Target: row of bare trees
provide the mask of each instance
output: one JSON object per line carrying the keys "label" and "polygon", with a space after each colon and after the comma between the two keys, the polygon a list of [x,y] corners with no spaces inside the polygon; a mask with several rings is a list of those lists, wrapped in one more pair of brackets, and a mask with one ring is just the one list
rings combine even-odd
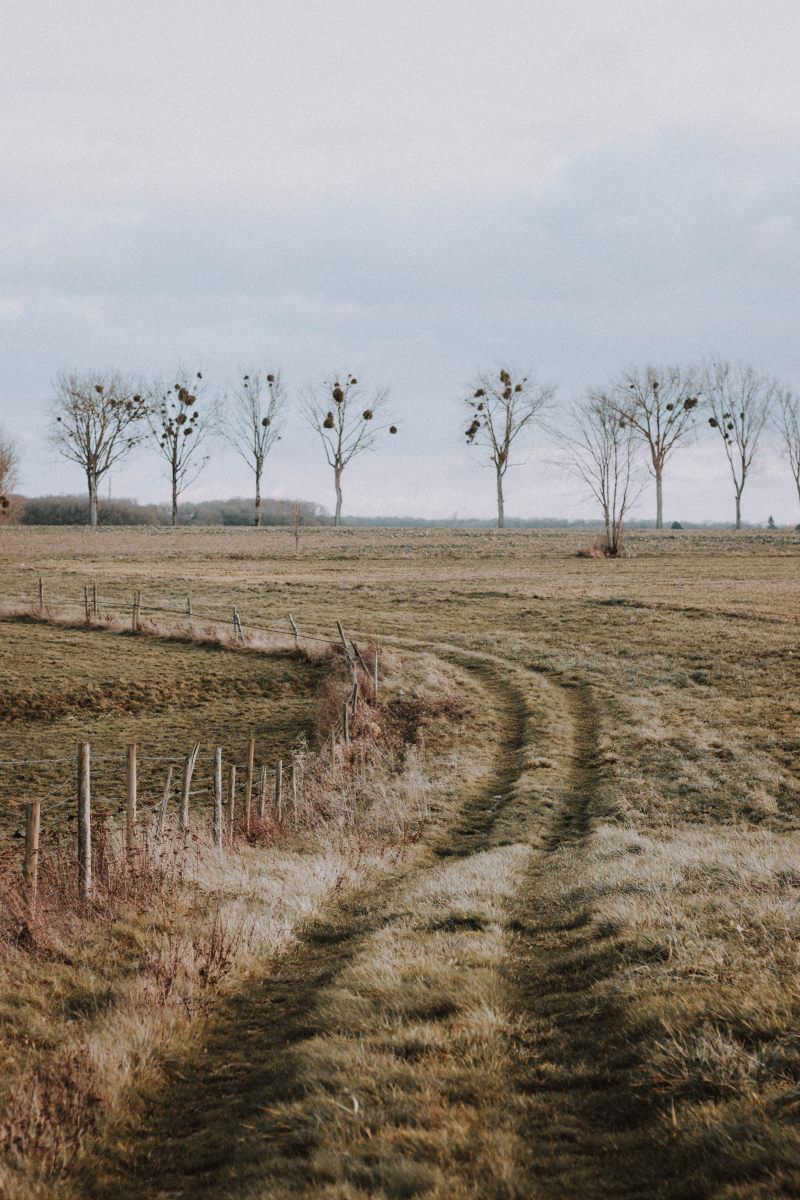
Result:
{"label": "row of bare trees", "polygon": [[741,499],[761,436],[770,423],[776,429],[790,464],[800,500],[800,398],[772,377],[747,365],[712,359],[700,367],[669,366],[627,370],[607,388],[592,388],[560,414],[557,427],[552,420],[553,387],[504,368],[477,376],[465,401],[473,418],[465,433],[467,442],[482,446],[496,472],[499,527],[504,525],[503,484],[515,446],[537,421],[556,439],[559,463],[574,474],[595,497],[605,518],[607,554],[620,553],[623,519],[642,490],[646,468],[656,484],[656,528],[663,528],[663,481],[666,464],[678,447],[694,438],[703,423],[718,433],[729,465],[734,489],[737,529],[741,527]]}
{"label": "row of bare trees", "polygon": [[[197,477],[208,457],[205,449],[209,436],[222,435],[234,448],[253,473],[255,486],[254,525],[260,525],[262,481],[267,458],[280,433],[287,396],[279,372],[249,371],[222,398],[208,398],[201,372],[176,371],[175,382],[146,389],[118,373],[62,373],[55,383],[49,438],[63,456],[79,465],[84,472],[88,488],[90,525],[96,525],[99,484],[111,467],[136,446],[149,440],[154,443],[165,461],[170,482],[173,526],[178,522],[178,498]],[[385,429],[395,435],[398,426],[382,420],[388,395],[385,389],[367,392],[353,375],[346,374],[303,392],[300,405],[308,425],[317,432],[334,475],[336,498],[335,524],[341,524],[343,470],[356,455],[372,446],[377,434]]]}
{"label": "row of bare trees", "polygon": [[[741,526],[741,497],[763,432],[770,426],[779,433],[800,496],[800,399],[774,378],[746,365],[711,359],[700,367],[669,366],[627,370],[605,388],[595,388],[555,411],[555,388],[505,366],[476,375],[465,399],[471,418],[465,441],[482,449],[496,475],[498,526],[504,526],[504,481],[513,459],[537,424],[557,446],[553,457],[597,499],[606,524],[608,553],[620,551],[622,523],[649,473],[655,483],[657,528],[663,528],[663,484],[665,471],[673,453],[705,427],[717,434],[728,462],[734,489],[737,529]],[[173,525],[178,521],[178,500],[206,463],[209,437],[220,434],[235,448],[255,478],[254,523],[260,525],[262,483],[268,455],[281,436],[287,396],[279,371],[250,370],[221,396],[210,396],[201,372],[177,371],[170,382],[144,387],[116,372],[62,373],[55,382],[49,436],[62,455],[82,467],[87,483],[90,523],[96,525],[99,485],[112,466],[142,442],[152,442],[163,457],[171,487]],[[332,472],[336,499],[334,524],[342,520],[342,475],[352,459],[372,446],[380,432],[397,433],[397,426],[386,419],[387,389],[365,390],[354,375],[345,372],[301,393],[299,405],[307,426],[316,433]],[[11,514],[18,461],[14,443],[0,436],[0,519]]]}

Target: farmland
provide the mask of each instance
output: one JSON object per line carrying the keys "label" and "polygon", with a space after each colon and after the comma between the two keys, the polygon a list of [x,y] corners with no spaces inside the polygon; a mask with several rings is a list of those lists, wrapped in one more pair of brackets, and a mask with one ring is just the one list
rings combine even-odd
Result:
{"label": "farmland", "polygon": [[[58,530],[5,528],[1,548],[6,611],[0,644],[7,698],[2,727],[2,759],[66,757],[83,736],[111,754],[133,739],[150,754],[184,754],[190,741],[222,745],[239,762],[251,730],[269,761],[320,735],[336,656],[296,652],[288,613],[307,637],[335,637],[337,619],[360,645],[381,648],[382,702],[351,816],[243,846],[220,862],[204,852],[164,900],[66,926],[38,948],[7,941],[0,962],[3,1095],[9,1095],[31,1059],[54,1080],[71,1054],[91,1078],[76,1156],[48,1141],[12,1146],[0,1189],[21,1196],[439,1197],[796,1195],[800,1186],[798,995],[800,831],[799,535],[786,533],[631,534],[623,561],[576,557],[587,534],[543,531],[302,529],[297,546],[291,530]],[[154,986],[171,946],[197,947],[218,919],[228,922],[230,965],[213,990],[184,974],[171,992]],[[180,638],[187,596],[206,622],[229,631],[233,606],[261,645],[242,649]],[[40,576],[46,600],[73,624],[23,622],[10,615],[36,606]],[[32,773],[2,780],[2,804],[13,809],[39,786]],[[107,629],[82,623],[85,584],[96,584]],[[131,596],[140,589],[147,635],[130,636]]]}

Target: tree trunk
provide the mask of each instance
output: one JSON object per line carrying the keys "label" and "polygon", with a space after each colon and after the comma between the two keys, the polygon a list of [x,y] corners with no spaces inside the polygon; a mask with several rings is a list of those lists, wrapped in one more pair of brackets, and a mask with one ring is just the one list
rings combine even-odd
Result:
{"label": "tree trunk", "polygon": [[98,505],[97,501],[98,481],[93,471],[89,470],[87,473],[89,508],[89,522],[90,526],[96,526],[98,523]]}
{"label": "tree trunk", "polygon": [[656,521],[656,529],[660,530],[663,529],[663,490],[662,469],[658,465],[655,470],[657,508]]}
{"label": "tree trunk", "polygon": [[504,509],[503,484],[502,473],[498,468],[497,473],[497,491],[498,513],[498,528],[505,528]]}
{"label": "tree trunk", "polygon": [[254,527],[260,527],[261,523],[261,472],[257,468],[255,478],[255,500]]}
{"label": "tree trunk", "polygon": [[735,528],[740,531],[741,527],[741,491],[736,491],[736,521]]}
{"label": "tree trunk", "polygon": [[172,480],[172,526],[175,527],[178,523],[178,486],[177,475],[173,467]]}
{"label": "tree trunk", "polygon": [[340,526],[342,522],[341,519],[342,499],[341,480],[341,471],[336,470],[335,475],[336,505],[334,521],[334,526]]}

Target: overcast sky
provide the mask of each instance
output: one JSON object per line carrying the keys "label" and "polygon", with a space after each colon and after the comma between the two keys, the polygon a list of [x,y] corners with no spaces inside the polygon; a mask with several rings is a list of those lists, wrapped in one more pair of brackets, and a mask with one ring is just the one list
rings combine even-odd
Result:
{"label": "overcast sky", "polygon": [[[710,352],[752,362],[800,389],[800,9],[795,0],[546,0],[138,0],[4,0],[0,17],[0,421],[21,447],[23,492],[81,491],[80,469],[56,458],[43,441],[52,379],[59,370],[115,367],[147,377],[172,374],[177,364],[202,370],[213,391],[250,366],[280,367],[291,392],[340,370],[389,388],[401,433],[346,469],[344,511],[361,514],[492,516],[494,478],[464,441],[464,391],[477,369],[508,362],[557,385],[558,404],[632,365],[696,360]],[[664,515],[691,520],[732,517],[733,495],[721,446],[705,437],[667,465]],[[544,435],[537,432],[507,477],[507,514],[574,517],[594,511],[573,481],[556,472]],[[311,434],[294,418],[269,463],[265,492],[333,503],[331,474]],[[795,523],[800,513],[789,470],[766,443],[743,499],[744,520]],[[107,479],[102,494],[164,500],[169,490],[156,457],[142,453]],[[192,491],[193,497],[249,494],[246,466],[220,446]],[[648,490],[638,510],[648,516],[655,503]]]}

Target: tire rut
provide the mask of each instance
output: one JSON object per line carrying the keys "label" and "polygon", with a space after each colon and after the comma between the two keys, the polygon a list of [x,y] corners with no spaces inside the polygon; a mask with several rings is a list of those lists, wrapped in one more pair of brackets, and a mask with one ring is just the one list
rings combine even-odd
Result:
{"label": "tire rut", "polygon": [[[252,979],[222,999],[195,1061],[166,1060],[163,1072],[171,1082],[167,1092],[147,1099],[132,1126],[112,1131],[116,1152],[109,1156],[96,1155],[87,1165],[82,1181],[87,1197],[138,1200],[147,1197],[243,1196],[242,1185],[259,1171],[269,1176],[268,1196],[315,1194],[307,1166],[320,1134],[311,1116],[300,1112],[290,1124],[281,1118],[281,1108],[302,1106],[307,1089],[291,1065],[291,1049],[325,1036],[325,1023],[319,1012],[320,998],[354,962],[365,943],[400,919],[396,902],[401,891],[407,893],[426,875],[486,851],[519,772],[524,741],[524,702],[520,693],[485,665],[480,672],[483,682],[491,683],[503,733],[498,742],[491,777],[466,797],[454,819],[422,839],[418,854],[408,863],[388,870],[381,878],[339,898],[329,909],[307,925],[301,937],[264,977]],[[475,671],[473,661],[459,664]]]}
{"label": "tire rut", "polygon": [[544,837],[544,847],[552,853],[565,843],[580,843],[588,837],[591,831],[592,810],[597,797],[598,781],[598,716],[589,685],[555,679],[555,683],[560,688],[569,708],[572,722],[574,747],[569,765],[568,776],[560,809]]}

